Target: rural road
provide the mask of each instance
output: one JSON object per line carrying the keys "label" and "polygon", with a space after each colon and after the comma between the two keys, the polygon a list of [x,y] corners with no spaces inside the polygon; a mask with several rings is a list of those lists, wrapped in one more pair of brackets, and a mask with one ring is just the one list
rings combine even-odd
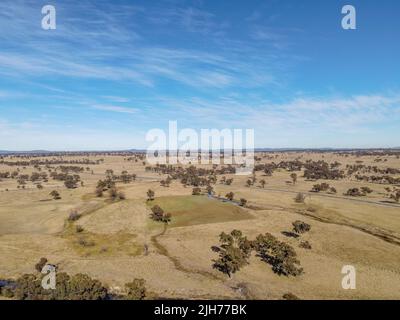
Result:
{"label": "rural road", "polygon": [[[337,199],[341,199],[349,201],[357,202],[362,203],[371,204],[379,206],[391,207],[400,209],[400,205],[399,205],[392,203],[385,203],[369,200],[350,198],[342,196],[337,196],[312,192],[300,192],[302,193],[310,196],[323,197]],[[256,188],[252,187],[254,188],[249,188],[252,189],[261,190],[286,193],[297,194],[301,191],[293,191],[281,189],[273,188]]]}

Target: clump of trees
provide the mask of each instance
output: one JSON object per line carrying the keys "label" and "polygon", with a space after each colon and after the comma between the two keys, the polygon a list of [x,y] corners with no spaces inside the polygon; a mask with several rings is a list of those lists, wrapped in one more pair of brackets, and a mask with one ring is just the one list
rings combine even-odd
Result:
{"label": "clump of trees", "polygon": [[91,277],[85,274],[78,274],[71,276],[63,272],[64,273],[57,273],[55,290],[47,290],[42,287],[41,282],[44,275],[38,274],[26,274],[17,279],[15,283],[15,288],[13,291],[13,298],[20,300],[103,300],[107,298],[108,294],[108,290],[100,281],[92,279]]}
{"label": "clump of trees", "polygon": [[344,172],[340,170],[335,166],[331,166],[326,162],[322,160],[318,160],[320,161],[308,161],[308,162],[304,164],[305,169],[304,172],[304,177],[309,180],[316,180],[321,179],[332,180],[336,180],[344,178]]}
{"label": "clump of trees", "polygon": [[0,281],[0,295],[10,298],[20,300],[106,300],[115,299],[138,300],[144,300],[147,295],[147,291],[144,279],[135,279],[131,282],[125,284],[125,295],[118,295],[111,293],[107,287],[98,280],[91,278],[89,275],[80,273],[72,276],[64,272],[57,273],[55,289],[44,289],[41,283],[44,275],[40,274],[26,274],[15,280]]}
{"label": "clump of trees", "polygon": [[322,191],[328,191],[330,189],[330,185],[327,183],[320,183],[322,184],[317,184],[313,185],[313,189],[312,187],[311,192],[315,192],[318,193]]}
{"label": "clump of trees", "polygon": [[71,276],[66,273],[57,273],[55,289],[44,289],[42,286],[42,281],[45,274],[41,274],[42,269],[48,262],[47,258],[42,258],[35,266],[37,273],[25,274],[13,281],[9,281],[5,288],[0,288],[1,294],[5,294],[10,298],[21,300],[103,300],[109,298],[108,290],[100,281],[93,279],[89,276],[81,273]]}
{"label": "clump of trees", "polygon": [[355,197],[364,196],[373,192],[373,190],[368,187],[362,187],[361,189],[357,188],[352,188],[348,189],[346,193],[344,193],[344,195],[349,196]]}
{"label": "clump of trees", "polygon": [[161,180],[160,183],[161,186],[165,187],[169,187],[172,181],[172,179],[169,175],[165,180]]}
{"label": "clump of trees", "polygon": [[349,188],[345,194],[344,192],[344,195],[349,196],[357,197],[358,196],[365,196],[365,194],[364,194],[357,188],[350,188],[350,190]]}
{"label": "clump of trees", "polygon": [[230,276],[249,263],[249,258],[253,250],[257,255],[263,261],[271,265],[274,272],[280,275],[291,276],[299,276],[303,271],[297,258],[297,255],[293,247],[277,239],[272,235],[268,233],[258,235],[254,241],[250,241],[238,230],[233,230],[230,234],[220,233],[220,245],[210,248],[215,252],[219,254],[219,259],[212,260],[214,268]]}
{"label": "clump of trees", "polygon": [[171,220],[171,214],[169,213],[164,212],[164,210],[158,205],[154,205],[151,209],[152,212],[150,216],[152,220],[165,223],[169,223]]}
{"label": "clump of trees", "polygon": [[105,191],[115,189],[115,181],[108,177],[104,180],[98,180],[96,188],[95,193],[97,197],[102,197]]}
{"label": "clump of trees", "polygon": [[297,276],[301,274],[304,270],[300,267],[300,263],[298,259],[297,260],[297,255],[293,247],[286,243],[278,240],[272,235],[268,233],[257,236],[254,246],[258,256],[265,262],[271,265],[274,272],[280,275],[291,276]]}
{"label": "clump of trees", "polygon": [[252,248],[250,243],[245,236],[243,238],[242,232],[238,230],[234,230],[229,234],[222,232],[220,235],[220,246],[213,246],[211,249],[219,255],[218,259],[213,260],[213,267],[221,272],[226,274],[230,277],[244,266],[248,264],[248,260],[250,256]]}
{"label": "clump of trees", "polygon": [[120,181],[126,184],[136,180],[136,174],[130,174],[125,170],[123,171],[122,171],[120,176],[113,176],[112,178],[115,180]]}
{"label": "clump of trees", "polygon": [[373,192],[373,190],[371,188],[367,187],[361,187],[361,192],[365,194],[369,194]]}
{"label": "clump of trees", "polygon": [[125,200],[126,198],[125,193],[121,192],[123,191],[118,191],[117,188],[113,187],[108,191],[110,199],[113,201],[118,200]]}
{"label": "clump of trees", "polygon": [[[293,227],[292,231],[284,231],[281,233],[288,237],[291,237],[296,239],[300,238],[301,235],[306,233],[310,231],[311,229],[311,225],[299,220],[297,220],[291,223]],[[311,249],[311,244],[307,241],[302,241],[299,243],[299,247],[306,249]]]}
{"label": "clump of trees", "polygon": [[233,178],[226,178],[224,175],[220,180],[220,182],[221,184],[230,185],[233,183]]}
{"label": "clump of trees", "polygon": [[78,175],[66,175],[64,182],[65,187],[69,189],[73,189],[77,188],[78,184],[80,181],[80,176]]}

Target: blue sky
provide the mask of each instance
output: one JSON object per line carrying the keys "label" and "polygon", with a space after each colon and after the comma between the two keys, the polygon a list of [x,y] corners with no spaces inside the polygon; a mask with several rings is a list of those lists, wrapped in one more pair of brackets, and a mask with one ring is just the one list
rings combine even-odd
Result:
{"label": "blue sky", "polygon": [[[177,120],[179,128],[244,128],[254,128],[256,147],[384,147],[399,146],[400,112],[400,2],[396,0],[329,1],[303,0],[222,1],[218,0],[170,1],[87,1],[35,1],[1,0],[0,5],[0,150],[80,150],[146,148],[145,133],[152,128],[167,129],[169,120]],[[353,4],[357,11],[357,30],[341,29],[341,7],[346,4]],[[41,7],[47,4],[53,4],[57,11],[57,30],[41,29]]]}

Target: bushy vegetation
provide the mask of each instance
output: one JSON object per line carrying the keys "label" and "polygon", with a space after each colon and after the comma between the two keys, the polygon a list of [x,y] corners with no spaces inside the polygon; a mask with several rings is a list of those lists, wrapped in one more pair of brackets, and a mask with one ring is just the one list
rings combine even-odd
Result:
{"label": "bushy vegetation", "polygon": [[192,189],[192,195],[200,195],[201,193],[201,189],[198,187],[196,187]]}
{"label": "bushy vegetation", "polygon": [[290,177],[291,177],[293,184],[295,185],[297,181],[297,174],[295,173],[291,173]]}
{"label": "bushy vegetation", "polygon": [[53,197],[54,200],[60,200],[61,198],[61,197],[58,191],[54,190],[49,194],[49,195]]}
{"label": "bushy vegetation", "polygon": [[225,197],[230,201],[232,201],[234,197],[234,193],[232,192],[228,192],[230,193],[227,193]]}
{"label": "bushy vegetation", "polygon": [[330,189],[330,185],[327,183],[320,183],[322,184],[317,184],[313,185],[313,189],[312,187],[311,192],[315,192],[317,193],[323,191],[328,191]]}
{"label": "bushy vegetation", "polygon": [[361,192],[365,194],[369,194],[373,192],[373,190],[371,188],[367,187],[361,187]]}
{"label": "bushy vegetation", "polygon": [[213,261],[213,268],[214,268],[230,276],[241,269],[244,266],[248,264],[248,258],[250,257],[251,249],[251,244],[246,237],[243,237],[241,231],[237,230],[233,230],[229,235],[223,232],[220,235],[220,246],[213,246],[211,249],[219,254],[219,258]]}
{"label": "bushy vegetation", "polygon": [[79,175],[67,175],[65,178],[64,183],[65,187],[69,189],[73,189],[77,188],[78,184],[79,181],[80,183],[80,179]]}
{"label": "bushy vegetation", "polygon": [[311,250],[312,248],[311,244],[307,241],[301,241],[299,245],[299,247],[302,247],[300,248]]}
{"label": "bushy vegetation", "polygon": [[142,300],[146,297],[146,293],[145,280],[143,279],[134,279],[132,282],[125,284],[126,294],[125,298],[128,300]]}
{"label": "bushy vegetation", "polygon": [[299,300],[301,299],[292,293],[286,293],[281,297],[285,300]]}
{"label": "bushy vegetation", "polygon": [[304,270],[300,267],[300,263],[297,257],[297,255],[293,247],[286,243],[278,240],[275,237],[268,233],[258,236],[257,237],[253,245],[256,251],[258,256],[265,262],[271,265],[274,272],[280,275],[291,276],[297,276],[301,274]]}
{"label": "bushy vegetation", "polygon": [[304,164],[305,169],[304,172],[304,177],[309,180],[316,180],[321,179],[332,180],[336,180],[344,178],[344,172],[339,170],[335,166],[333,167],[331,166],[326,162],[322,160],[318,160],[320,161],[310,161]]}
{"label": "bushy vegetation", "polygon": [[151,213],[150,217],[155,221],[161,222],[168,223],[171,221],[171,214],[169,213],[165,213],[163,209],[158,205],[156,205],[151,208],[152,213]]}
{"label": "bushy vegetation", "polygon": [[298,234],[302,234],[307,232],[310,231],[311,227],[312,226],[302,221],[296,220],[296,221],[292,223],[293,227],[293,231]]}
{"label": "bushy vegetation", "polygon": [[219,254],[219,258],[213,261],[213,268],[214,268],[230,276],[249,263],[248,260],[252,251],[256,252],[258,257],[263,261],[271,265],[274,272],[280,275],[291,276],[297,276],[301,274],[303,270],[300,266],[300,263],[297,259],[297,255],[293,247],[286,243],[279,241],[275,237],[268,233],[258,235],[254,241],[250,241],[242,235],[242,231],[234,230],[229,234],[221,233],[220,238],[220,246],[213,246],[211,249]]}
{"label": "bushy vegetation", "polygon": [[[168,174],[172,180],[179,180],[184,186],[203,187],[211,184],[215,184],[217,180],[216,175],[219,174],[231,174],[235,173],[235,169],[232,165],[223,166],[217,170],[214,166],[213,169],[198,168],[194,166],[190,166],[185,168],[178,166],[169,165],[163,164],[158,164],[154,166],[147,166],[145,171],[150,171],[164,174]],[[221,183],[229,184],[232,183],[233,179],[227,179],[223,177],[224,179]]]}
{"label": "bushy vegetation", "polygon": [[42,257],[39,261],[35,266],[35,269],[39,272],[41,272],[43,268],[47,263],[48,262],[47,258]]}
{"label": "bushy vegetation", "polygon": [[72,210],[70,213],[69,218],[68,216],[68,221],[73,222],[79,220],[80,216],[81,218],[81,214],[79,214],[77,210]]}
{"label": "bushy vegetation", "polygon": [[397,204],[400,200],[400,190],[398,190],[394,191],[391,195],[390,193],[390,198],[397,202]]}
{"label": "bushy vegetation", "polygon": [[113,201],[120,200],[124,200],[126,199],[126,195],[122,191],[118,191],[116,187],[113,187],[108,190],[109,198]]}
{"label": "bushy vegetation", "polygon": [[147,192],[147,200],[149,201],[153,201],[155,196],[155,192],[152,190],[150,188]]}
{"label": "bushy vegetation", "polygon": [[98,300],[115,299],[138,300],[142,300],[146,298],[147,292],[144,279],[135,279],[131,282],[125,285],[125,295],[117,295],[110,293],[107,287],[98,280],[92,279],[89,275],[80,273],[71,276],[64,272],[56,273],[56,282],[55,289],[44,289],[42,286],[42,281],[45,275],[40,273],[42,269],[47,263],[47,258],[41,258],[39,262],[35,267],[38,273],[25,274],[14,280],[0,280],[0,295],[10,298],[20,300]]}
{"label": "bushy vegetation", "polygon": [[97,197],[102,197],[105,191],[109,191],[110,196],[116,189],[115,185],[115,181],[114,181],[108,176],[107,178],[103,180],[98,180],[96,188],[95,193]]}
{"label": "bushy vegetation", "polygon": [[19,300],[102,300],[107,299],[108,295],[107,288],[101,284],[101,282],[92,278],[85,274],[78,274],[71,276],[66,273],[57,273],[56,278],[56,286],[54,290],[50,289],[44,289],[41,283],[44,275],[40,274],[26,274],[18,278],[14,283],[12,292],[9,292],[9,296]]}
{"label": "bushy vegetation", "polygon": [[344,193],[344,195],[349,196],[355,197],[364,196],[373,192],[373,190],[368,187],[362,187],[361,189],[357,188],[352,188],[348,189],[346,193]]}
{"label": "bushy vegetation", "polygon": [[213,195],[214,193],[214,188],[213,187],[209,185],[209,187],[208,185],[206,189],[207,191],[208,196],[209,195]]}
{"label": "bushy vegetation", "polygon": [[304,203],[305,201],[305,195],[302,193],[298,193],[295,198],[296,199],[294,199],[296,203]]}

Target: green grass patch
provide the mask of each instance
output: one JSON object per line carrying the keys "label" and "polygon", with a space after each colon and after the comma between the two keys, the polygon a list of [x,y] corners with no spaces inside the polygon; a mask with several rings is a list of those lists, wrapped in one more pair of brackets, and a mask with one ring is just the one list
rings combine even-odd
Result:
{"label": "green grass patch", "polygon": [[202,224],[218,223],[222,222],[243,220],[252,219],[252,215],[242,208],[229,203],[225,203],[215,199],[211,199],[205,196],[171,196],[169,197],[159,197],[152,201],[146,203],[150,208],[155,205],[159,205],[164,211],[172,214],[172,220],[169,226],[172,227],[178,227]]}

